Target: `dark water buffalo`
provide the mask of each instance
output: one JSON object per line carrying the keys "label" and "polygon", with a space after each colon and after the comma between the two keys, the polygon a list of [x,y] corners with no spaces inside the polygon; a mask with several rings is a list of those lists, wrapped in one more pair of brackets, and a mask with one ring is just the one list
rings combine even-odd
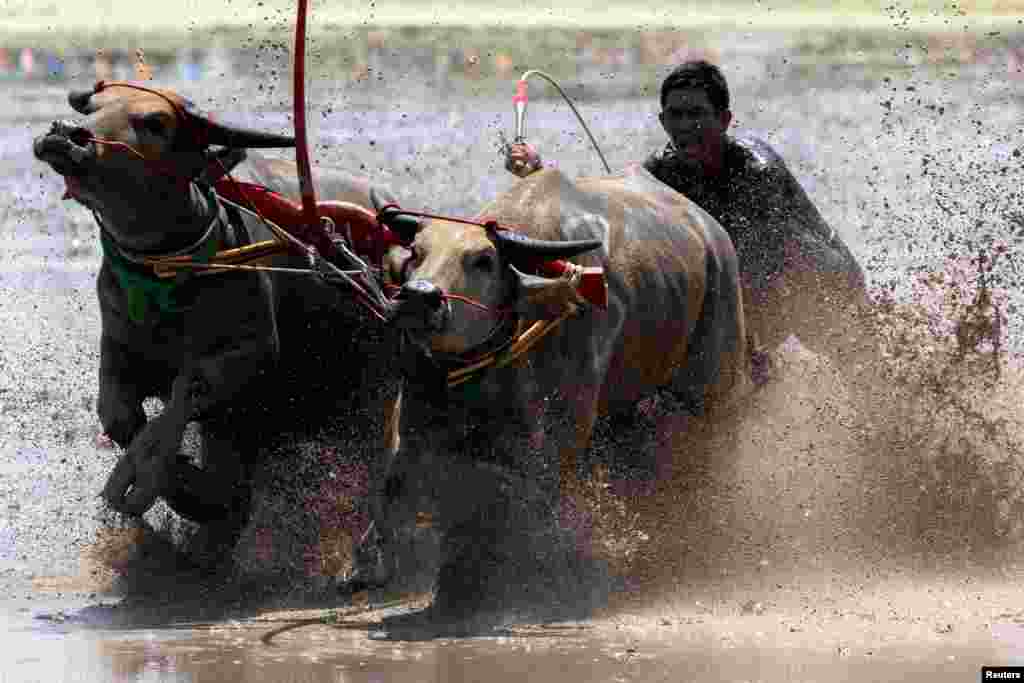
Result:
{"label": "dark water buffalo", "polygon": [[[238,162],[245,148],[294,147],[293,138],[230,127],[196,111],[188,101],[173,92],[111,83],[91,91],[72,92],[68,99],[79,118],[57,122],[34,142],[34,154],[66,179],[68,195],[94,213],[105,253],[97,284],[102,323],[98,410],[103,429],[125,452],[101,492],[111,508],[140,516],[161,496],[178,513],[196,522],[222,525],[231,540],[247,520],[251,495],[248,468],[253,453],[280,423],[280,412],[289,406],[291,423],[314,420],[320,388],[350,397],[360,396],[374,365],[350,339],[354,326],[365,324],[346,299],[336,288],[305,276],[237,272],[159,280],[141,259],[153,255],[202,254],[243,245],[268,236],[263,224],[249,215],[228,209],[210,189],[212,150],[219,149],[230,163]],[[252,157],[235,169],[235,176],[299,198],[294,164]],[[320,197],[369,205],[369,182],[338,171],[319,168],[315,178]],[[179,455],[186,423],[196,420],[202,428],[202,450],[199,465]],[[147,421],[142,402],[151,395],[164,398],[163,413]],[[288,256],[274,265],[305,265]],[[296,388],[305,400],[296,412],[297,395]],[[381,386],[378,377],[366,394]]]}
{"label": "dark water buffalo", "polygon": [[[411,620],[419,627],[423,620],[444,632],[473,629],[496,618],[522,598],[532,603],[557,601],[560,588],[550,584],[559,573],[544,565],[553,557],[559,490],[573,491],[577,455],[588,446],[596,418],[603,413],[629,413],[638,400],[662,388],[676,393],[696,411],[717,409],[748,385],[748,356],[736,254],[726,232],[705,212],[637,166],[621,176],[572,180],[550,169],[521,180],[480,214],[516,228],[517,235],[457,222],[433,219],[417,229],[410,250],[392,250],[393,266],[404,283],[390,313],[409,341],[403,360],[405,377],[394,418],[387,467],[375,512],[382,562],[365,574],[383,582],[393,570],[389,547],[422,511],[431,511],[442,542],[440,568],[432,608]],[[528,353],[465,384],[449,388],[446,377],[488,350],[502,350],[522,324],[569,317]],[[536,260],[576,257],[578,264],[603,267],[607,278],[608,310],[587,309],[576,288],[565,277],[549,278],[527,272]],[[390,629],[402,628],[402,621],[391,620]]]}

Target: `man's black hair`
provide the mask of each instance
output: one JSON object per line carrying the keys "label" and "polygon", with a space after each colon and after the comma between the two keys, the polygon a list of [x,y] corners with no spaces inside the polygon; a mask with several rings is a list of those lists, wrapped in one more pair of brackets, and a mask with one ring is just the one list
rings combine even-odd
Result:
{"label": "man's black hair", "polygon": [[699,88],[705,91],[711,103],[720,113],[729,109],[730,99],[728,88],[725,78],[719,67],[704,60],[691,60],[679,65],[666,77],[661,86],[660,102],[663,109],[667,98],[670,91],[677,89]]}

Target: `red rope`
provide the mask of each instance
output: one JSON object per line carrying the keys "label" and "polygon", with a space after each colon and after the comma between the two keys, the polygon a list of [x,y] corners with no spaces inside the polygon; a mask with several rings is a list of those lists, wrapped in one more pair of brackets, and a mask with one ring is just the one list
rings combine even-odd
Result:
{"label": "red rope", "polygon": [[516,231],[516,226],[502,226],[494,219],[485,218],[481,221],[442,215],[425,212],[403,209],[396,204],[392,203],[384,206],[378,209],[378,219],[379,223],[382,214],[389,210],[393,211],[395,215],[406,215],[471,225],[485,228],[489,230],[505,230]]}

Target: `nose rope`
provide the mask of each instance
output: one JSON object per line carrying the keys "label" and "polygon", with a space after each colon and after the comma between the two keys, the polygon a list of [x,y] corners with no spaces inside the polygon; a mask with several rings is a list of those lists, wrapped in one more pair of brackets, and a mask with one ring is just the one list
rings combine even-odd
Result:
{"label": "nose rope", "polygon": [[[180,126],[191,134],[196,144],[202,148],[204,141],[202,131],[188,123],[189,120],[181,104],[165,93],[155,89],[125,81],[110,81],[98,80],[94,86],[93,92],[98,93],[109,87],[122,87],[136,90],[160,97],[171,107]],[[136,149],[127,143],[116,141],[104,140],[97,138],[90,138],[91,141],[116,147],[126,148],[145,162],[160,167],[164,167],[168,175],[181,178],[185,176],[166,170],[166,165],[148,159]],[[186,179],[191,182],[191,178]]]}
{"label": "nose rope", "polygon": [[[479,301],[466,296],[447,293],[442,290],[441,295],[442,300],[456,300],[484,311],[496,317],[506,317],[512,313],[512,309],[508,308],[496,308],[488,306]],[[384,289],[388,291],[402,290],[400,286],[391,284],[385,284]],[[395,296],[390,297],[393,300],[397,297],[397,291]]]}
{"label": "nose rope", "polygon": [[[510,308],[493,308],[467,296],[452,294],[442,291],[441,296],[442,301],[455,300],[484,311],[498,320],[479,343],[463,352],[455,354],[432,352],[437,356],[459,364],[459,368],[448,373],[448,386],[453,387],[468,381],[478,372],[495,363],[500,355],[515,346],[522,336],[522,329],[514,310]],[[489,350],[485,350],[508,324],[507,320],[515,323],[509,334],[500,344]],[[401,290],[399,286],[387,284],[385,290]],[[397,296],[390,297],[392,301],[397,300]]]}
{"label": "nose rope", "polygon": [[469,297],[454,294],[442,293],[443,298],[458,301],[485,311],[494,315],[501,317],[509,315],[512,309],[504,308],[495,308],[489,307],[482,303]]}
{"label": "nose rope", "polygon": [[125,150],[134,155],[147,164],[155,168],[162,174],[180,181],[187,183],[192,181],[192,179],[182,174],[174,172],[172,165],[150,159],[137,149],[128,143],[121,141],[109,140],[92,136],[87,136],[82,138],[90,142],[111,147]]}

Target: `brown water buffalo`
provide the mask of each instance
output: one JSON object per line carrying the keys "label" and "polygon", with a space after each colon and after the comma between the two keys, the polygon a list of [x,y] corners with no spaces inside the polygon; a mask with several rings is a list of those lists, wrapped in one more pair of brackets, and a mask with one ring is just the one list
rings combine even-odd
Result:
{"label": "brown water buffalo", "polygon": [[[105,255],[97,281],[102,323],[98,410],[103,429],[125,452],[104,486],[102,496],[117,511],[140,516],[161,496],[178,513],[197,522],[222,524],[231,541],[247,520],[250,492],[247,468],[251,455],[272,430],[277,411],[288,405],[280,357],[300,358],[311,366],[297,381],[306,403],[288,414],[299,422],[314,414],[317,398],[313,389],[333,382],[332,392],[358,395],[369,360],[349,364],[353,371],[332,375],[330,362],[354,353],[346,338],[359,320],[338,315],[346,300],[343,292],[307,276],[238,272],[160,280],[142,260],[147,256],[183,254],[201,255],[250,243],[269,236],[261,222],[224,204],[210,186],[213,151],[230,164],[239,162],[245,148],[294,146],[293,138],[230,127],[196,111],[190,102],[173,92],[116,83],[70,94],[68,101],[79,117],[72,121],[58,121],[34,141],[34,154],[66,179],[67,195],[94,213]],[[256,157],[236,167],[234,175],[298,199],[295,165]],[[318,168],[315,180],[321,197],[369,205],[369,182],[336,170]],[[203,433],[200,466],[179,455],[186,423],[199,420]],[[148,421],[142,402],[153,395],[164,398],[164,411]],[[304,344],[319,335],[331,348],[312,352]],[[274,265],[308,265],[287,255]],[[259,419],[242,419],[258,411]]]}
{"label": "brown water buffalo", "polygon": [[[559,486],[573,488],[577,457],[589,444],[596,417],[603,413],[628,413],[640,399],[662,388],[672,391],[697,412],[716,409],[747,386],[749,367],[736,253],[725,231],[705,212],[637,166],[620,176],[570,180],[557,170],[544,170],[520,181],[479,214],[515,228],[516,233],[438,219],[421,224],[409,249],[394,249],[391,254],[395,277],[403,281],[390,315],[408,340],[403,362],[405,378],[392,423],[392,441],[374,515],[379,540],[378,565],[364,568],[367,584],[392,578],[399,535],[425,510],[432,513],[443,544],[433,606],[408,621],[432,623],[441,633],[474,628],[493,621],[522,597],[532,604],[555,601],[561,589],[550,584],[560,573],[551,569]],[[535,321],[556,319],[569,316],[530,352],[465,384],[449,387],[446,377],[485,352],[505,349],[518,328]],[[566,278],[546,278],[527,271],[539,260],[575,257],[579,265],[603,267],[607,280],[607,310],[589,308]],[[402,628],[401,620],[390,620],[389,630]]]}

